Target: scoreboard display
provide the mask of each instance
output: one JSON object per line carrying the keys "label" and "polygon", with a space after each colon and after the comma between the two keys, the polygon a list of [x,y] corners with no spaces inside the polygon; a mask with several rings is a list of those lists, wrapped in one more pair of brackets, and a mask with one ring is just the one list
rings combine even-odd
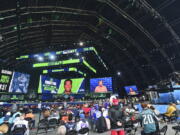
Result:
{"label": "scoreboard display", "polygon": [[5,70],[1,70],[0,77],[0,92],[8,92],[12,77],[13,72],[11,71]]}

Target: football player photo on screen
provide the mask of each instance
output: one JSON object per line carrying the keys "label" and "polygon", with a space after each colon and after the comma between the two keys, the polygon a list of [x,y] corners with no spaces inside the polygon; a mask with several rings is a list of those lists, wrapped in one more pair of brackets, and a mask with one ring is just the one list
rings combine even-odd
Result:
{"label": "football player photo on screen", "polygon": [[68,79],[64,81],[64,94],[71,94],[72,87],[72,83],[73,83],[71,79]]}

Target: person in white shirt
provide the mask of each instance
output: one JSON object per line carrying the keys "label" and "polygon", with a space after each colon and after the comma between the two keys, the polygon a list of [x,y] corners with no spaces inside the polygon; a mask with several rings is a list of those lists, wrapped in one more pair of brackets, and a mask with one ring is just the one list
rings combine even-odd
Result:
{"label": "person in white shirt", "polygon": [[[78,133],[81,129],[85,128],[89,128],[89,124],[85,119],[85,115],[84,114],[80,114],[80,120],[76,125],[76,130]],[[83,135],[88,135],[88,133],[84,134]],[[79,134],[77,135],[82,135],[82,134],[77,133]]]}
{"label": "person in white shirt", "polygon": [[23,135],[29,135],[29,130],[28,121],[24,120],[24,116],[22,115],[21,114],[20,118],[15,121],[13,127],[12,125],[11,131],[13,131],[17,125],[17,127],[20,126],[25,126],[26,128],[25,134]]}

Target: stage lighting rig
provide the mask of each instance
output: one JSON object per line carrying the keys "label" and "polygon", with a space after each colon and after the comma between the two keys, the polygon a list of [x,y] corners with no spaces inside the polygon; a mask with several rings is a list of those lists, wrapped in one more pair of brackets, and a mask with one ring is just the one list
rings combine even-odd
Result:
{"label": "stage lighting rig", "polygon": [[171,82],[180,83],[180,72],[174,72],[170,74],[169,73],[170,80]]}
{"label": "stage lighting rig", "polygon": [[134,0],[132,1],[139,5],[139,7],[144,8],[145,11],[150,13],[152,17],[153,16],[155,19],[159,19],[164,25],[171,34],[173,37],[177,44],[178,46],[180,43],[180,39],[179,35],[175,32],[171,25],[168,23],[164,17],[160,15],[161,14],[157,12],[159,11],[157,11],[152,7],[151,6],[146,0]]}

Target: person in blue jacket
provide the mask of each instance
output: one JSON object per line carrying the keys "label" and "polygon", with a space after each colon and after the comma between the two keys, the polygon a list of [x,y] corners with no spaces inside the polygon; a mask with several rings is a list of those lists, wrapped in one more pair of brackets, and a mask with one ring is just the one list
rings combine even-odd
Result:
{"label": "person in blue jacket", "polygon": [[152,110],[148,108],[148,105],[143,103],[142,105],[141,103],[141,105],[143,109],[139,116],[140,121],[141,120],[143,128],[142,135],[157,135],[157,131],[156,126],[157,117],[156,116]]}

